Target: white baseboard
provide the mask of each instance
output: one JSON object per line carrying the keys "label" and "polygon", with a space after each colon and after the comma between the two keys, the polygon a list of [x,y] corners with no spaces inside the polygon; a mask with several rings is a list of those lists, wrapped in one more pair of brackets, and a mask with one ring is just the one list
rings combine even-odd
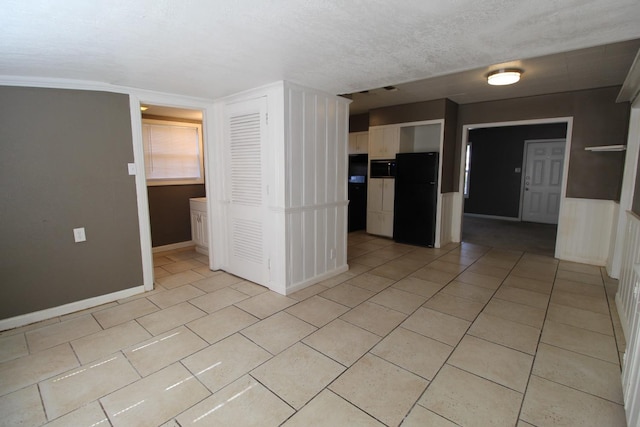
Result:
{"label": "white baseboard", "polygon": [[152,248],[152,252],[154,253],[172,250],[179,249],[191,246],[193,246],[196,244],[192,240],[170,244],[161,246],[154,247]]}
{"label": "white baseboard", "polygon": [[[312,285],[337,275],[345,272],[349,270],[348,263],[344,266],[336,269],[314,277],[303,282],[298,283],[287,288],[285,295],[289,295]],[[271,290],[278,292],[277,290],[273,289]]]}
{"label": "white baseboard", "polygon": [[19,327],[75,312],[98,306],[145,292],[144,285],[135,287],[112,293],[74,302],[59,306],[50,308],[43,310],[0,320],[0,331],[11,329]]}

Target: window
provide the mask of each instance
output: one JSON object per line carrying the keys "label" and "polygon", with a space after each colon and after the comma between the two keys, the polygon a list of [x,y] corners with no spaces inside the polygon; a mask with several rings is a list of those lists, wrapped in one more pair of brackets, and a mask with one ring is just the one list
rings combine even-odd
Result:
{"label": "window", "polygon": [[465,167],[464,172],[464,182],[463,193],[465,198],[469,198],[469,183],[470,175],[471,153],[471,142],[469,142],[466,147]]}
{"label": "window", "polygon": [[201,124],[150,119],[142,119],[142,130],[145,159],[145,172],[148,185],[167,185],[204,183],[202,139],[202,128]]}

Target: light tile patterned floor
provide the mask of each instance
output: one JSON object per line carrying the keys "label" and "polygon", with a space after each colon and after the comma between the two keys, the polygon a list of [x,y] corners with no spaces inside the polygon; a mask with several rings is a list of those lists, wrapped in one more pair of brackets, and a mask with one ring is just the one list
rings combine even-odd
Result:
{"label": "light tile patterned floor", "polygon": [[625,426],[620,381],[620,357],[625,347],[613,300],[617,285],[597,267],[554,260],[543,256],[467,244],[431,249],[408,246],[360,233],[349,234],[350,271],[286,297],[231,275],[206,269],[207,258],[188,249],[155,255],[156,289],[149,293],[0,334],[0,426],[28,425],[73,426],[185,426],[189,425],[252,426],[454,426]]}

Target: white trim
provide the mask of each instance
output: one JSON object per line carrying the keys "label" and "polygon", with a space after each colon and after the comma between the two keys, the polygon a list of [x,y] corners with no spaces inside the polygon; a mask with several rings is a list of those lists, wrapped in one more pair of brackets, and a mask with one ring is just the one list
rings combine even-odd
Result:
{"label": "white trim", "polygon": [[143,271],[143,277],[144,289],[148,291],[152,290],[154,285],[153,262],[151,244],[151,231],[147,189],[146,182],[143,146],[140,107],[140,100],[136,97],[130,94],[130,107],[134,163],[136,167],[137,172],[135,176],[136,190],[140,235],[141,255]]}
{"label": "white trim", "polygon": [[127,289],[108,294],[95,297],[58,306],[35,312],[28,313],[10,318],[0,320],[0,331],[11,329],[75,312],[95,307],[122,299],[145,292],[145,286],[139,286]]}
{"label": "white trim", "polygon": [[482,218],[487,219],[502,220],[514,222],[520,222],[520,218],[491,215],[480,214],[470,213],[463,213],[463,216],[468,217]]}
{"label": "white trim", "polygon": [[152,248],[152,252],[155,253],[172,250],[195,246],[195,243],[191,240],[187,241],[179,242],[176,243],[165,245],[154,247]]}
{"label": "white trim", "polygon": [[[566,140],[566,153],[570,153],[572,137],[573,119],[572,115],[565,117],[559,117],[539,119],[521,120],[501,122],[480,123],[472,124],[464,124],[462,127],[462,136],[461,147],[465,147],[468,140],[468,136],[469,130],[476,128],[482,128],[514,126],[540,124],[561,123],[567,123]],[[562,220],[566,195],[566,189],[568,174],[570,155],[565,155],[563,166],[563,172],[558,229],[559,234],[562,226]],[[460,171],[458,197],[463,193],[464,161],[464,150],[461,149],[460,162]],[[454,215],[459,215],[461,219],[464,212],[464,196],[459,204],[460,208],[460,212],[453,212]],[[556,237],[556,247],[555,252],[558,253],[558,240]],[[460,235],[462,235],[462,229],[460,224]]]}

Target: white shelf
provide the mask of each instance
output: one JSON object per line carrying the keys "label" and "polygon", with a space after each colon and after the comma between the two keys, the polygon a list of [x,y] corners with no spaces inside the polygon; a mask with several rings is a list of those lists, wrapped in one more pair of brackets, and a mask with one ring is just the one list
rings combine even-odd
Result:
{"label": "white shelf", "polygon": [[623,145],[605,145],[603,146],[592,146],[583,148],[587,151],[600,152],[608,152],[625,151],[627,146]]}

